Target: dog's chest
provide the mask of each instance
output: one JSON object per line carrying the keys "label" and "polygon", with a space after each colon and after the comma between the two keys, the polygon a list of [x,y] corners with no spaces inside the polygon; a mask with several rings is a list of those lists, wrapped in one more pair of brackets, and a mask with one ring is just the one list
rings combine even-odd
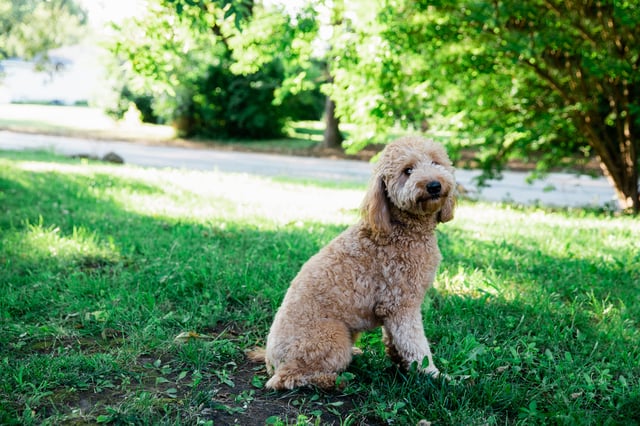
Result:
{"label": "dog's chest", "polygon": [[405,250],[401,250],[396,247],[381,254],[378,258],[377,266],[380,279],[380,291],[405,291],[426,290],[431,284],[441,258],[437,245],[429,244],[416,244],[409,247]]}

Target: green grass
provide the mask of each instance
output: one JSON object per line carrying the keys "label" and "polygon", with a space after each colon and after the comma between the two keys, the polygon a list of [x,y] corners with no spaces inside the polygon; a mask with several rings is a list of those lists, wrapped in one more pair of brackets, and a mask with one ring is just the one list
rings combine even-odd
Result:
{"label": "green grass", "polygon": [[166,143],[175,137],[175,131],[169,126],[144,124],[134,121],[126,121],[116,122],[99,109],[91,107],[26,104],[0,104],[0,129],[27,133],[48,134],[72,137],[142,141],[149,142]]}
{"label": "green grass", "polygon": [[261,388],[267,377],[263,367],[247,363],[244,350],[263,343],[270,323],[288,285],[304,261],[356,219],[363,188],[322,187],[308,183],[284,182],[239,175],[119,166],[54,157],[49,154],[1,152],[0,157],[0,424],[23,424],[415,424],[422,419],[438,424],[631,424],[640,423],[640,225],[637,219],[580,211],[557,211],[461,202],[455,219],[438,230],[444,259],[435,286],[424,302],[424,324],[440,369],[456,378],[445,383],[396,369],[384,355],[379,331],[363,335],[359,343],[364,350],[343,376],[348,382],[344,391],[324,392],[308,388],[284,393],[268,392]]}

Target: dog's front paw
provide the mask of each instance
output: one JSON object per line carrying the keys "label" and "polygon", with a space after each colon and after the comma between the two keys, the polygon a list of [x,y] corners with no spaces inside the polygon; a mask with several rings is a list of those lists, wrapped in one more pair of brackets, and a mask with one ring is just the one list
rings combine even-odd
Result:
{"label": "dog's front paw", "polygon": [[434,379],[438,379],[442,378],[450,382],[451,378],[449,375],[442,373],[434,366],[427,366],[429,367],[424,367],[420,369],[420,372],[427,375],[431,376]]}
{"label": "dog's front paw", "polygon": [[427,367],[424,367],[420,369],[421,373],[432,376],[434,378],[439,378],[441,374],[439,370],[434,366],[431,365]]}

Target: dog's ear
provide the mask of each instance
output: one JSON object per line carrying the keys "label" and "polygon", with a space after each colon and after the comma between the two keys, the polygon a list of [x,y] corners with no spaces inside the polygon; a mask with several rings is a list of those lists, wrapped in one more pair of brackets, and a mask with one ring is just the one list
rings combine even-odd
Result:
{"label": "dog's ear", "polygon": [[373,178],[365,197],[361,208],[363,219],[374,233],[379,234],[388,234],[391,230],[391,222],[389,202],[386,192],[386,186],[381,176],[377,176]]}
{"label": "dog's ear", "polygon": [[454,189],[447,197],[442,207],[438,213],[438,221],[443,223],[451,221],[454,217],[454,213],[456,205],[456,194]]}

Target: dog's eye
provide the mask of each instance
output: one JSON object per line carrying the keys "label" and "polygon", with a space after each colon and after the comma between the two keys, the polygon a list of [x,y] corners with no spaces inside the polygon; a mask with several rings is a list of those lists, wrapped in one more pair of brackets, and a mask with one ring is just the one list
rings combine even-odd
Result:
{"label": "dog's eye", "polygon": [[408,176],[412,174],[413,170],[413,168],[412,167],[408,167],[403,170],[403,173]]}
{"label": "dog's eye", "polygon": [[438,166],[442,165],[440,163],[436,161],[432,161],[431,164],[432,165],[434,166]]}

